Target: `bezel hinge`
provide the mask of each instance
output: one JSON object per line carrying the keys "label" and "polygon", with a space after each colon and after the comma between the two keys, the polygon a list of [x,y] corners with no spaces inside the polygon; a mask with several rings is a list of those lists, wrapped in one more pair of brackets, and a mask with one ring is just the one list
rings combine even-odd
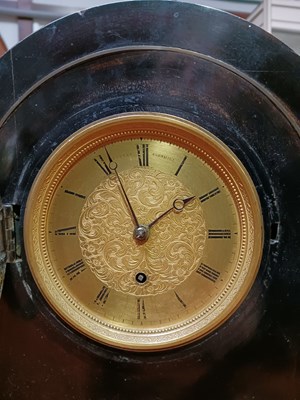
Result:
{"label": "bezel hinge", "polygon": [[14,263],[16,260],[16,252],[15,229],[15,220],[14,209],[12,204],[2,204],[0,199],[0,226],[1,224],[0,231],[0,258],[1,262],[10,263]]}
{"label": "bezel hinge", "polygon": [[3,204],[0,196],[0,297],[1,297],[4,281],[6,269],[7,264],[15,263],[20,260],[17,256],[16,233],[15,227],[18,217],[12,204]]}

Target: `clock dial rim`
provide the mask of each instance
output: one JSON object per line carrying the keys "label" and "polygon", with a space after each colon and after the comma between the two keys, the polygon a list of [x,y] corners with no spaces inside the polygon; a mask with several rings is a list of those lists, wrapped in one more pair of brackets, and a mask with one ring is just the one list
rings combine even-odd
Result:
{"label": "clock dial rim", "polygon": [[[258,197],[252,182],[251,195],[254,195],[255,203],[258,207],[255,213],[255,226],[261,225],[258,231],[259,241],[259,248],[255,255],[255,265],[254,272],[250,279],[251,283],[247,283],[247,289],[243,291],[242,296],[237,296],[235,300],[228,309],[226,317],[222,316],[215,319],[214,324],[208,324],[209,327],[199,336],[199,327],[193,323],[179,333],[184,339],[179,341],[177,329],[171,333],[174,335],[169,339],[169,332],[164,333],[167,344],[163,341],[157,344],[157,338],[161,333],[149,337],[148,343],[139,342],[140,339],[146,337],[138,334],[133,341],[132,333],[125,333],[122,339],[120,336],[117,340],[107,337],[103,333],[100,341],[113,347],[124,348],[137,351],[148,351],[163,350],[186,344],[206,335],[219,326],[235,311],[241,302],[246,296],[252,285],[258,269],[262,253],[263,243],[262,220]],[[86,132],[93,133],[93,129],[98,129],[98,124],[103,126],[116,123],[118,125],[122,121],[131,122],[141,119],[143,125],[144,120],[152,122],[164,121],[165,124],[173,127],[177,124],[193,132],[190,137],[195,138],[194,134],[200,131],[210,140],[213,140],[220,148],[224,147],[221,141],[211,134],[186,120],[168,115],[156,113],[128,113],[99,121],[83,128],[69,138],[58,147],[48,161],[48,166],[51,165],[51,160],[54,160],[54,165],[57,161],[56,153],[60,154],[63,148],[72,146],[73,141],[77,147],[77,141],[82,137],[86,142]],[[28,250],[30,246],[28,233],[33,229],[30,223],[29,213],[26,213],[24,228],[25,246],[27,253],[27,258],[30,262],[32,255]],[[251,179],[245,169],[233,154],[226,146],[227,151],[231,154],[233,162],[245,179]],[[56,311],[65,321],[66,315],[62,311],[62,307],[56,307]],[[99,340],[99,336],[89,332],[84,331],[82,332],[93,339]],[[28,201],[28,205],[36,195],[34,190],[29,194]],[[83,330],[74,322],[70,324],[77,330]],[[36,179],[39,181],[45,170],[43,168]],[[192,333],[187,332],[193,326]],[[36,284],[41,288],[40,282]]]}

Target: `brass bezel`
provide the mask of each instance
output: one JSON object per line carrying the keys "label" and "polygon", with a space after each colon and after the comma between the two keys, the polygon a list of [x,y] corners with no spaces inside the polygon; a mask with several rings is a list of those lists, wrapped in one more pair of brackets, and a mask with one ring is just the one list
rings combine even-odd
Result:
{"label": "brass bezel", "polygon": [[[227,320],[239,306],[248,293],[256,277],[261,260],[263,245],[263,222],[259,199],[253,183],[248,173],[242,164],[228,147],[212,134],[192,123],[177,117],[156,113],[128,113],[101,120],[88,125],[76,132],[59,145],[46,161],[35,179],[28,197],[24,221],[24,238],[27,260],[34,278],[42,294],[64,321],[83,334],[97,341],[114,347],[137,351],[148,351],[163,350],[183,345],[207,335]],[[227,176],[227,182],[234,182],[226,186],[233,196],[240,199],[246,232],[246,240],[242,245],[246,255],[243,265],[241,265],[239,275],[231,289],[224,297],[221,303],[211,307],[207,312],[205,318],[194,317],[174,327],[168,326],[157,329],[123,330],[101,321],[82,312],[84,305],[75,304],[62,294],[61,285],[51,267],[51,263],[47,254],[47,235],[45,231],[45,222],[51,198],[63,176],[67,173],[69,169],[89,152],[103,144],[107,145],[126,138],[137,138],[146,130],[148,138],[158,138],[159,130],[163,139],[182,147],[199,157],[200,151],[206,154],[205,162],[220,175]]]}

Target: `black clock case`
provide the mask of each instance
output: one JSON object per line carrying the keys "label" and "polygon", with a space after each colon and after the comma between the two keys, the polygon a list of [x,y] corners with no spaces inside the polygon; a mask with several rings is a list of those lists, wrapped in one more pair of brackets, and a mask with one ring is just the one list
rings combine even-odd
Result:
{"label": "black clock case", "polygon": [[[4,203],[13,203],[16,216],[16,236],[19,261],[8,266],[0,309],[0,353],[1,399],[54,399],[193,399],[197,398],[222,399],[296,399],[300,394],[300,342],[299,243],[300,153],[299,126],[300,104],[300,59],[295,53],[273,37],[245,21],[214,9],[179,2],[138,1],[127,3],[117,3],[83,11],[54,22],[29,37],[7,53],[0,61],[0,193]],[[40,294],[31,276],[24,252],[22,229],[27,196],[35,176],[47,158],[60,142],[80,128],[96,120],[125,112],[158,112],[178,116],[197,124],[213,133],[228,145],[245,165],[254,182],[260,198],[264,220],[265,242],[259,274],[246,299],[230,319],[204,339],[179,349],[155,353],[136,353],[111,349],[87,339],[64,324],[49,307]]]}

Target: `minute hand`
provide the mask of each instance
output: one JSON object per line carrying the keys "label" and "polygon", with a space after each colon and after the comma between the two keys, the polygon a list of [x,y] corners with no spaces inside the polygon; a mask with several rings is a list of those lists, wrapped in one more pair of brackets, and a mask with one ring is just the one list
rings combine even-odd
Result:
{"label": "minute hand", "polygon": [[113,161],[109,154],[107,150],[105,148],[108,157],[109,159],[109,166],[112,171],[114,171],[118,180],[120,188],[122,192],[124,197],[125,197],[126,203],[129,209],[130,213],[135,225],[135,227],[138,227],[139,225],[137,218],[130,202],[126,192],[123,185],[122,181],[117,171],[117,167],[118,167],[117,163]]}
{"label": "minute hand", "polygon": [[172,207],[171,207],[160,215],[147,226],[150,228],[166,215],[173,210],[180,212],[183,210],[186,205],[187,204],[197,196],[192,196],[184,199],[182,199],[178,198],[174,200]]}

